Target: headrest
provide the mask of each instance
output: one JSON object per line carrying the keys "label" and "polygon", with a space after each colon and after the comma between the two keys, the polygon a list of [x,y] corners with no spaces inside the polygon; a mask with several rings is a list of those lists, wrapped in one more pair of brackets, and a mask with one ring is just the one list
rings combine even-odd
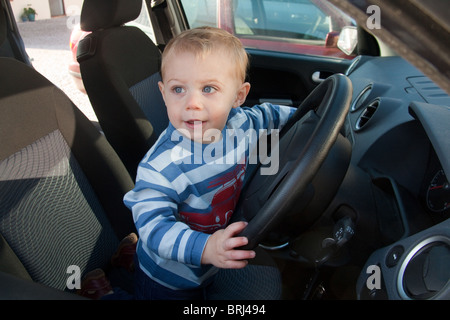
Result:
{"label": "headrest", "polygon": [[142,0],[84,0],[80,20],[80,26],[83,31],[94,31],[122,25],[137,18],[141,12],[142,4]]}
{"label": "headrest", "polygon": [[7,29],[6,18],[3,7],[0,4],[0,45],[2,45],[6,38],[7,34]]}

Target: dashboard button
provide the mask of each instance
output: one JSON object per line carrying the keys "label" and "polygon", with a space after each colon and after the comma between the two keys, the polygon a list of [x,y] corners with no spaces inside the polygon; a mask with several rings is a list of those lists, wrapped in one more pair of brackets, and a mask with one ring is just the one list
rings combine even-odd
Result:
{"label": "dashboard button", "polygon": [[385,265],[389,267],[393,267],[397,264],[401,257],[404,252],[404,250],[403,246],[399,245],[397,245],[391,249],[387,255],[385,263],[387,264]]}

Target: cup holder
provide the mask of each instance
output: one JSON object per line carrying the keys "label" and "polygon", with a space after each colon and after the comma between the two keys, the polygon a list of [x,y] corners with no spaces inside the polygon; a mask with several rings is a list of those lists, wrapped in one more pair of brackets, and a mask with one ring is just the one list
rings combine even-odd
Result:
{"label": "cup holder", "polygon": [[400,268],[397,281],[397,287],[401,298],[410,300],[437,299],[450,299],[450,238],[443,236],[434,236],[426,239],[415,246],[407,255]]}

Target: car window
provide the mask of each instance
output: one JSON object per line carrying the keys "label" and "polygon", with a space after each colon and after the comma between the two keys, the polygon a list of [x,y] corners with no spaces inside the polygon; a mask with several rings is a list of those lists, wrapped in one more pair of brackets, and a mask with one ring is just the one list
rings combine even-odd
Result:
{"label": "car window", "polygon": [[194,28],[204,26],[209,26],[214,27],[218,26],[217,19],[217,0],[182,0],[182,5],[187,19],[189,24],[190,28]]}
{"label": "car window", "polygon": [[337,40],[342,27],[354,24],[353,20],[333,5],[324,0],[235,0],[231,1],[221,0],[181,0],[190,28],[202,26],[216,26],[226,30],[240,38],[245,47],[266,50],[347,58],[353,58],[346,55],[337,48]]}
{"label": "car window", "polygon": [[140,15],[134,20],[130,22],[126,23],[126,25],[136,26],[137,27],[143,31],[155,44],[157,42],[156,41],[153,29],[148,12],[146,5],[144,0],[143,0]]}

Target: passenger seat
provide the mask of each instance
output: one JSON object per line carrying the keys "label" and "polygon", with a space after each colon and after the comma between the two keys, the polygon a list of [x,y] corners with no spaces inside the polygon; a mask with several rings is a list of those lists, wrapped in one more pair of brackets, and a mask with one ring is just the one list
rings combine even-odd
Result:
{"label": "passenger seat", "polygon": [[159,72],[161,53],[151,39],[140,28],[123,25],[137,18],[141,12],[142,0],[84,0],[80,21],[81,29],[92,32],[80,41],[77,56],[84,85],[94,110],[105,135],[124,163],[134,179],[138,164],[142,158],[168,124],[168,118],[164,103],[157,84],[161,78]]}

